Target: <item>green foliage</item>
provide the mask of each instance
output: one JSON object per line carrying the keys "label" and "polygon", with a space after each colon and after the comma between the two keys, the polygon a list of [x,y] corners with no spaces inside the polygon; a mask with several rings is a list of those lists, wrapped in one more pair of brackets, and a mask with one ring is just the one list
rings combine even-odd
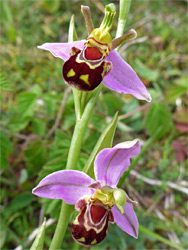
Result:
{"label": "green foliage", "polygon": [[30,120],[30,118],[29,117],[25,117],[19,118],[18,116],[14,116],[10,121],[9,125],[8,123],[9,128],[12,133],[23,130],[28,124]]}
{"label": "green foliage", "polygon": [[172,126],[172,120],[170,112],[166,106],[162,103],[153,103],[150,108],[147,114],[144,125],[147,128],[150,135],[150,136],[153,135],[160,127],[160,132],[157,137],[156,139],[159,139],[165,135],[169,130]]}
{"label": "green foliage", "polygon": [[117,96],[113,95],[115,94],[110,93],[106,93],[103,98],[103,104],[107,110],[108,113],[106,113],[110,116],[114,116],[114,113],[120,110],[121,110],[123,104],[124,104],[122,100],[123,99],[121,99]]}
{"label": "green foliage", "polygon": [[46,222],[46,218],[44,218],[44,221],[40,228],[40,229],[36,237],[36,238],[31,247],[30,250],[42,250],[43,248],[44,240],[45,236]]}
{"label": "green foliage", "polygon": [[0,73],[0,89],[3,90],[3,89],[8,90],[12,90],[11,86],[8,81],[7,79],[1,71]]}
{"label": "green foliage", "polygon": [[172,102],[186,93],[188,89],[187,84],[187,77],[182,77],[182,78],[175,80],[175,85],[173,85],[167,88],[166,91],[166,97],[169,102]]}
{"label": "green foliage", "polygon": [[15,29],[13,23],[13,16],[10,4],[10,1],[6,1],[4,0],[2,1],[1,2],[1,9],[2,21],[5,27],[5,30],[8,38],[10,42],[14,42],[16,39],[16,34]]}
{"label": "green foliage", "polygon": [[[163,186],[150,185],[134,177],[130,173],[128,178],[122,180],[122,186],[131,198],[139,201],[140,206],[135,210],[140,223],[152,233],[140,231],[137,241],[123,232],[115,225],[110,225],[106,240],[98,246],[91,249],[171,249],[167,241],[174,233],[186,250],[187,246],[187,235],[185,231],[185,218],[187,211],[187,198],[182,192],[176,191],[167,186],[167,181],[172,181],[178,185],[187,180],[186,161],[178,162],[177,151],[172,146],[174,141],[180,141],[183,145],[187,144],[186,133],[176,129],[176,125],[187,126],[186,112],[187,104],[186,50],[187,36],[187,28],[186,1],[159,1],[132,1],[131,11],[127,21],[127,29],[135,28],[139,37],[148,36],[145,42],[132,44],[127,42],[126,49],[121,51],[121,55],[135,70],[151,93],[153,99],[150,107],[146,106],[142,110],[138,109],[145,103],[130,96],[116,93],[104,87],[100,96],[88,125],[78,162],[78,167],[81,171],[85,165],[92,166],[94,158],[99,150],[111,144],[116,122],[117,127],[113,145],[122,141],[141,138],[142,152],[140,159],[132,160],[131,166],[139,173],[146,177],[163,181]],[[75,120],[75,112],[72,92],[70,93],[56,131],[49,136],[49,132],[55,123],[67,86],[62,79],[62,60],[54,57],[45,51],[38,50],[36,46],[48,42],[66,42],[68,38],[68,26],[71,16],[75,14],[75,25],[79,39],[86,39],[87,33],[83,17],[80,11],[79,2],[42,0],[38,2],[33,0],[27,1],[1,0],[1,71],[0,75],[1,109],[0,129],[1,167],[1,188],[0,192],[1,208],[1,218],[0,249],[13,249],[21,244],[25,250],[31,246],[26,244],[29,235],[37,227],[41,206],[44,207],[44,216],[58,218],[61,202],[60,200],[39,199],[30,193],[33,188],[42,178],[51,173],[65,168]],[[97,1],[86,1],[91,9],[94,26],[98,26],[103,14]],[[46,231],[44,249],[47,249],[56,225],[52,225]],[[71,237],[69,226],[65,242],[64,249],[76,248]],[[110,120],[118,110],[120,120]],[[117,16],[111,33],[114,38],[117,22]],[[154,137],[159,127],[161,129],[157,141]],[[159,218],[156,211],[160,211],[164,219]],[[108,1],[99,1],[104,6]],[[121,117],[126,114],[126,118]]]}
{"label": "green foliage", "polygon": [[159,75],[159,71],[157,69],[153,70],[152,70],[144,65],[137,57],[134,61],[134,67],[139,76],[140,76],[150,81],[156,81],[158,79]]}
{"label": "green foliage", "polygon": [[105,148],[109,148],[112,147],[113,140],[116,127],[117,124],[118,114],[117,112],[116,114],[112,120],[103,131],[103,132],[97,142],[86,164],[83,171],[85,172],[92,177],[94,177],[93,167],[94,165],[94,161],[96,156],[99,151]]}
{"label": "green foliage", "polygon": [[17,212],[22,209],[26,207],[31,203],[33,199],[33,195],[30,193],[28,193],[24,192],[26,193],[17,194],[17,195],[11,202],[9,208],[3,213],[7,216],[9,216],[14,213]]}
{"label": "green foliage", "polygon": [[24,117],[33,116],[34,110],[34,109],[36,102],[37,95],[34,93],[27,92],[24,92],[20,93],[17,97],[17,108],[19,117]]}
{"label": "green foliage", "polygon": [[50,0],[42,0],[42,3],[41,4],[45,11],[47,11],[49,13],[53,13],[57,11],[59,9],[61,1],[59,0],[52,1]]}
{"label": "green foliage", "polygon": [[0,140],[1,144],[0,153],[0,168],[3,169],[7,167],[8,165],[8,157],[12,151],[13,150],[13,146],[9,138],[6,133],[5,133],[1,131],[0,132]]}
{"label": "green foliage", "polygon": [[47,149],[43,146],[41,141],[36,140],[32,140],[34,141],[30,143],[27,148],[24,152],[28,165],[28,169],[31,173],[36,172],[41,168],[46,161],[47,157]]}
{"label": "green foliage", "polygon": [[42,119],[37,117],[34,117],[32,121],[32,128],[34,133],[39,136],[44,136],[46,131],[46,124],[45,120]]}

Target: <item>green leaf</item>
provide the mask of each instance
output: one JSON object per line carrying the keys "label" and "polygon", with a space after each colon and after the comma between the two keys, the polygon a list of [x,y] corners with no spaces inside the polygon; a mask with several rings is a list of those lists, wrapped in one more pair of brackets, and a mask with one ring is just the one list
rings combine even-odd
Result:
{"label": "green leaf", "polygon": [[59,8],[61,3],[60,0],[50,1],[52,0],[43,0],[42,3],[42,5],[45,11],[47,11],[47,12],[52,14],[52,13],[56,12]]}
{"label": "green leaf", "polygon": [[56,130],[55,134],[55,138],[50,152],[48,162],[43,166],[41,171],[39,173],[37,182],[49,174],[53,173],[52,172],[65,169],[66,165],[68,152],[70,147],[70,139],[67,135],[63,133],[59,130]]}
{"label": "green leaf", "polygon": [[46,218],[44,218],[44,221],[40,228],[38,233],[35,239],[35,240],[32,245],[30,249],[31,250],[43,250],[44,239],[45,235],[46,223]]}
{"label": "green leaf", "polygon": [[156,81],[158,79],[159,75],[159,74],[158,70],[152,70],[147,67],[138,59],[138,58],[134,60],[134,66],[135,70],[139,76],[140,76],[150,81]]}
{"label": "green leaf", "polygon": [[32,116],[34,111],[34,106],[36,105],[36,101],[37,95],[34,93],[27,92],[23,92],[17,96],[17,102],[18,100],[17,106],[19,115],[22,117]]}
{"label": "green leaf", "polygon": [[68,40],[69,42],[73,41],[77,41],[78,39],[77,33],[76,32],[74,19],[74,15],[72,15],[70,22],[68,34]]}
{"label": "green leaf", "polygon": [[67,114],[66,115],[66,119],[64,119],[63,124],[63,130],[66,131],[73,127],[74,127],[76,118],[75,116],[75,112],[73,111],[72,113],[69,109],[69,113]]}
{"label": "green leaf", "polygon": [[85,172],[92,177],[94,176],[94,172],[93,167],[95,158],[99,151],[105,148],[109,148],[112,147],[113,139],[117,123],[118,117],[118,112],[117,112],[112,120],[107,126],[101,135],[90,156],[85,166],[83,171]]}
{"label": "green leaf", "polygon": [[43,93],[41,87],[39,85],[35,84],[35,86],[34,84],[30,90],[30,92],[36,94],[38,97],[43,95]]}
{"label": "green leaf", "polygon": [[59,158],[57,157],[61,157],[64,153],[68,153],[70,147],[70,143],[71,141],[69,137],[65,134],[59,130],[56,130],[55,134],[55,138],[50,152],[49,159],[50,161]]}
{"label": "green leaf", "polygon": [[54,111],[56,107],[56,103],[58,102],[58,97],[56,95],[48,93],[47,93],[43,95],[43,99],[46,107],[47,116],[50,116],[53,111]]}
{"label": "green leaf", "polygon": [[5,242],[6,242],[7,234],[6,230],[3,230],[3,226],[1,224],[0,237],[0,249],[4,249],[2,248]]}
{"label": "green leaf", "polygon": [[22,194],[17,194],[17,195],[12,201],[8,208],[7,208],[5,212],[7,213],[5,214],[12,214],[23,208],[27,207],[32,201],[34,196],[33,197],[32,193],[20,193]]}
{"label": "green leaf", "polygon": [[106,124],[105,117],[97,114],[93,114],[90,119],[90,123],[94,126],[92,127],[98,131],[102,132],[105,128]]}
{"label": "green leaf", "polygon": [[53,172],[65,169],[66,167],[67,158],[67,154],[65,154],[53,160],[48,162],[47,164],[43,166],[41,171],[39,173],[37,181],[38,182],[43,178],[52,173]]}
{"label": "green leaf", "polygon": [[31,164],[31,168],[27,169],[30,171],[34,172],[38,170],[45,164],[47,157],[47,148],[43,146],[41,141],[35,140],[29,144],[27,149],[24,152],[25,155],[29,164],[30,166]]}
{"label": "green leaf", "polygon": [[188,88],[187,83],[187,76],[182,76],[182,77],[175,80],[175,84],[179,85],[180,86]]}
{"label": "green leaf", "polygon": [[148,235],[157,240],[163,243],[164,243],[169,246],[175,249],[182,250],[184,249],[180,246],[182,245],[175,244],[177,243],[172,242],[158,234],[154,232],[153,232],[147,228],[142,225],[139,225],[139,231],[143,232],[144,234]]}
{"label": "green leaf", "polygon": [[32,125],[34,133],[38,135],[39,136],[44,136],[46,131],[46,121],[43,119],[37,118],[39,117],[34,117],[32,121]]}
{"label": "green leaf", "polygon": [[58,219],[60,210],[61,208],[62,200],[58,199],[54,199],[54,200],[51,199],[41,198],[40,201],[44,207],[45,211],[45,214],[50,216],[52,218]]}
{"label": "green leaf", "polygon": [[30,118],[28,117],[19,117],[17,116],[15,117],[11,120],[9,124],[9,129],[12,131],[10,132],[15,132],[20,131],[26,127],[30,121]]}
{"label": "green leaf", "polygon": [[12,90],[12,88],[7,79],[3,74],[4,73],[0,72],[0,89],[11,90]]}
{"label": "green leaf", "polygon": [[147,128],[150,135],[151,136],[156,132],[159,127],[161,128],[160,131],[157,136],[156,139],[160,139],[162,137],[167,133],[169,129],[172,125],[172,121],[171,114],[167,107],[164,104],[160,103],[153,103],[150,107],[150,108],[147,114],[144,124],[145,127]]}
{"label": "green leaf", "polygon": [[169,102],[172,101],[176,100],[179,96],[180,98],[185,92],[186,94],[187,88],[182,86],[178,86],[174,85],[176,86],[172,86],[166,89],[166,95],[167,99]]}
{"label": "green leaf", "polygon": [[9,155],[12,151],[13,147],[11,141],[10,142],[9,138],[6,133],[5,133],[1,131],[0,132],[0,146],[1,144],[0,151],[0,168],[3,169],[7,167],[8,163],[8,157]]}
{"label": "green leaf", "polygon": [[83,168],[87,162],[88,160],[88,155],[84,154],[80,154],[78,162],[77,169],[81,171],[83,170]]}
{"label": "green leaf", "polygon": [[104,94],[102,101],[102,104],[106,106],[108,112],[108,116],[113,116],[114,114],[117,110],[121,110],[122,107],[124,103],[119,97],[114,95],[115,94],[109,93],[105,94]]}

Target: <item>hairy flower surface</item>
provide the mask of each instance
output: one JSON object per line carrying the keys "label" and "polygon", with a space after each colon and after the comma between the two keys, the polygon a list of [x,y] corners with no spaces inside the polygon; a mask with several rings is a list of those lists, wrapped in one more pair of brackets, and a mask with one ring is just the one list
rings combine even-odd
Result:
{"label": "hairy flower surface", "polygon": [[58,57],[65,61],[62,72],[65,83],[77,88],[79,90],[86,91],[90,91],[96,88],[101,82],[108,88],[117,92],[125,94],[130,94],[141,100],[151,101],[151,97],[146,88],[130,65],[126,63],[114,49],[124,41],[135,38],[137,34],[135,30],[131,30],[122,37],[112,40],[109,30],[111,29],[116,11],[115,10],[115,4],[108,4],[105,9],[105,16],[99,28],[93,29],[86,40],[77,41],[66,43],[45,43],[37,48],[49,51],[56,57]]}
{"label": "hairy flower surface", "polygon": [[108,226],[108,222],[114,222],[124,231],[137,239],[138,233],[138,221],[133,208],[137,203],[131,200],[125,192],[121,189],[117,188],[118,181],[123,173],[130,165],[130,158],[137,156],[140,152],[140,145],[138,140],[134,140],[118,144],[112,148],[105,148],[99,152],[95,159],[94,168],[95,180],[93,179],[85,173],[75,170],[63,170],[55,172],[42,179],[40,183],[33,189],[33,194],[38,195],[36,196],[52,199],[61,199],[70,204],[75,205],[75,208],[78,213],[72,224],[72,236],[80,244],[88,246],[97,244],[105,238]]}

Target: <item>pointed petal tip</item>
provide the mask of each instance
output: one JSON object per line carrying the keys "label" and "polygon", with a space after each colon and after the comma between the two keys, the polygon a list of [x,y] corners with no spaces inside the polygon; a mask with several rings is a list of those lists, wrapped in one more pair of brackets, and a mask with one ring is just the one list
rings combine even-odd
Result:
{"label": "pointed petal tip", "polygon": [[131,236],[137,239],[138,237],[138,231],[139,225],[138,220],[133,208],[132,204],[128,203],[126,203],[124,207],[124,214],[122,215],[118,209],[117,206],[114,206],[112,209],[113,214],[115,222],[122,230]]}
{"label": "pointed petal tip", "polygon": [[38,45],[37,48],[42,49],[43,49],[43,45]]}
{"label": "pointed petal tip", "polygon": [[101,150],[97,155],[95,159],[94,165],[94,169],[96,180],[100,181],[102,185],[108,185],[112,187],[115,187],[124,171],[130,166],[130,159],[133,157],[137,156],[140,152],[141,151],[140,142],[137,138],[136,140],[123,142],[118,144],[112,148],[106,148]]}
{"label": "pointed petal tip", "polygon": [[[32,189],[32,194],[36,195],[37,197],[38,184],[36,187]],[[39,186],[39,188],[40,188],[40,187]]]}
{"label": "pointed petal tip", "polygon": [[139,78],[135,71],[133,69],[129,64],[125,62],[117,52],[113,50],[114,51],[111,51],[107,58],[107,61],[112,61],[113,65],[112,69],[108,75],[104,77],[103,82],[104,85],[108,88],[117,92],[124,94],[130,94],[137,98],[137,99],[144,100],[151,102],[151,97],[146,87]]}
{"label": "pointed petal tip", "polygon": [[146,99],[147,102],[151,102],[152,100],[152,98],[150,94],[149,93],[148,91],[148,95],[143,95],[145,101]]}
{"label": "pointed petal tip", "polygon": [[75,203],[78,199],[84,195],[90,195],[93,193],[93,189],[89,187],[89,186],[95,182],[93,179],[86,174],[82,172],[75,170],[60,170],[50,174],[40,181],[40,182],[32,191],[33,194],[40,197],[51,199],[60,199],[65,201],[66,203],[71,204],[75,204]]}
{"label": "pointed petal tip", "polygon": [[78,40],[80,41],[76,41],[65,43],[45,43],[41,45],[37,46],[37,48],[51,52],[52,55],[56,57],[61,58],[63,60],[67,60],[70,56],[72,46],[73,47],[75,47],[79,49],[83,49],[84,47],[85,40]]}

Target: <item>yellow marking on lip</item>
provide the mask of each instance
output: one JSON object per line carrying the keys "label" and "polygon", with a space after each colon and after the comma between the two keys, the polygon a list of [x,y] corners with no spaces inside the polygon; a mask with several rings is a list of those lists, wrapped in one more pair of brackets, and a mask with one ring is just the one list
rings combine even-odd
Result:
{"label": "yellow marking on lip", "polygon": [[72,69],[71,68],[67,74],[68,79],[70,77],[76,76],[74,75],[76,74],[75,71]]}
{"label": "yellow marking on lip", "polygon": [[79,238],[81,239],[77,239],[77,241],[81,242],[85,242],[86,241],[84,237]]}
{"label": "yellow marking on lip", "polygon": [[73,224],[74,225],[79,225],[78,218],[78,216],[74,219]]}
{"label": "yellow marking on lip", "polygon": [[81,75],[79,78],[85,82],[86,84],[90,86],[89,79],[89,74],[85,74],[87,75]]}
{"label": "yellow marking on lip", "polygon": [[89,244],[93,245],[97,243],[97,240],[95,239]]}

